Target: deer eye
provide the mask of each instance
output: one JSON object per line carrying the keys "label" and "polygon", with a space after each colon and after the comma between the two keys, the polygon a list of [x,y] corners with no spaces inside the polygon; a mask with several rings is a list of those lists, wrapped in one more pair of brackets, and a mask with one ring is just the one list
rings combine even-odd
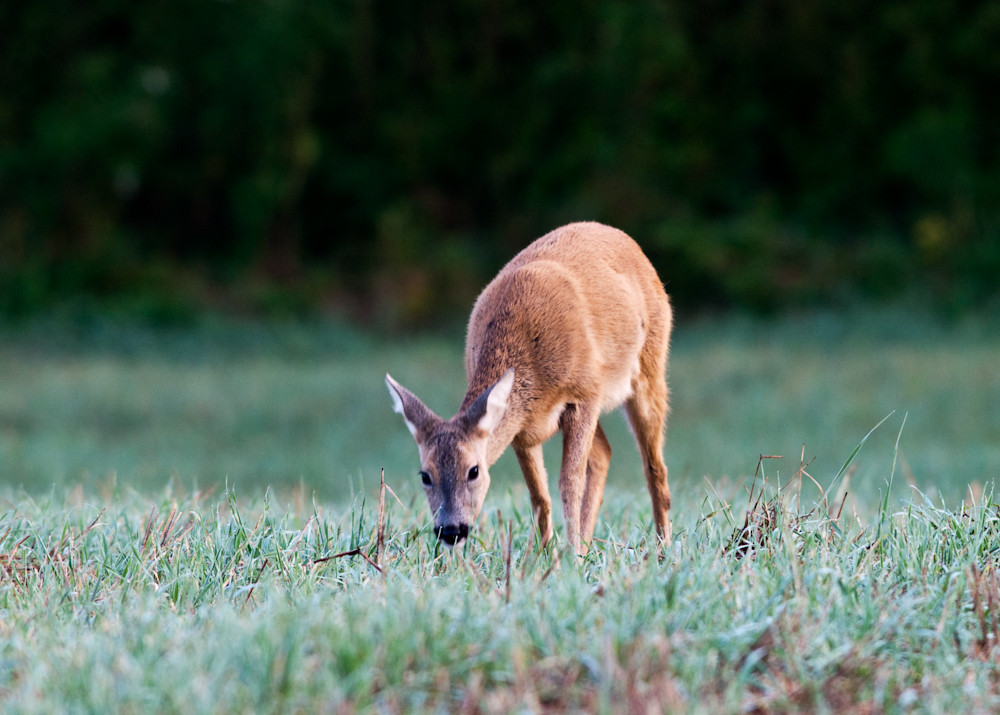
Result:
{"label": "deer eye", "polygon": [[468,478],[470,481],[478,478],[479,474],[479,470],[478,466],[474,466],[469,469]]}
{"label": "deer eye", "polygon": [[421,479],[423,485],[428,487],[432,485],[432,479],[429,473],[425,471],[420,471],[420,475]]}

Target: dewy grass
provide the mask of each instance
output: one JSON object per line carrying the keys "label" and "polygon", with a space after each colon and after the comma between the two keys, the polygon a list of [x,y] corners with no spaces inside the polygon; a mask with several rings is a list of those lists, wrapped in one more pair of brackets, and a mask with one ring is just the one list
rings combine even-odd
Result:
{"label": "dewy grass", "polygon": [[991,495],[958,510],[947,510],[919,494],[899,512],[879,511],[872,523],[820,509],[800,514],[791,489],[751,493],[745,521],[759,524],[751,549],[733,549],[733,508],[710,495],[699,514],[678,516],[673,547],[660,551],[633,499],[612,491],[591,552],[581,560],[554,549],[539,551],[529,521],[515,510],[524,494],[498,498],[499,508],[482,520],[468,546],[453,553],[439,548],[421,513],[391,499],[334,513],[321,506],[280,509],[270,496],[246,502],[230,491],[215,499],[193,496],[180,502],[120,494],[104,506],[62,506],[51,498],[9,497],[0,521],[0,707],[11,712],[91,711],[244,712],[379,711],[383,712],[636,711],[720,712],[823,711],[986,711],[1000,706],[998,635],[1000,508]]}
{"label": "dewy grass", "polygon": [[[0,362],[0,455],[5,483],[24,484],[24,492],[0,486],[0,709],[12,712],[443,712],[573,711],[774,712],[979,712],[1000,710],[1000,508],[990,488],[965,488],[996,476],[997,336],[987,320],[966,329],[875,317],[859,326],[854,320],[787,319],[771,326],[738,318],[679,326],[670,374],[674,405],[666,449],[675,495],[675,545],[661,553],[653,544],[636,453],[620,419],[608,419],[613,473],[592,548],[584,559],[537,547],[526,492],[513,464],[491,489],[486,511],[467,547],[450,553],[435,542],[415,477],[415,450],[387,403],[381,376],[390,365],[404,366],[406,382],[438,386],[435,406],[456,405],[463,386],[458,342],[349,343],[340,329],[251,330],[237,325],[170,336],[125,330],[108,343],[52,345],[64,332],[4,333]],[[800,455],[800,462],[762,460],[749,494],[734,499],[759,454]],[[844,460],[860,433],[893,410],[897,413]],[[401,501],[379,491],[379,466]]]}

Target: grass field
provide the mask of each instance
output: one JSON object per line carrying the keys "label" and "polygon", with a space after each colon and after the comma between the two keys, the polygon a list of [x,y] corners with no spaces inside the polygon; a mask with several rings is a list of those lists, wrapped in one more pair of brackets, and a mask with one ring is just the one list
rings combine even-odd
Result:
{"label": "grass field", "polygon": [[[78,484],[93,492],[117,483],[156,493],[171,482],[180,492],[236,485],[242,494],[259,496],[268,487],[284,497],[295,487],[324,501],[343,501],[376,487],[383,466],[389,483],[403,495],[416,491],[416,451],[401,419],[392,412],[382,377],[387,370],[441,413],[451,415],[464,392],[461,337],[374,339],[331,324],[261,325],[209,320],[188,329],[154,330],[103,322],[80,323],[62,320],[0,330],[0,482],[37,494]],[[969,484],[988,482],[1000,475],[1000,340],[995,315],[951,324],[928,314],[884,311],[839,316],[822,314],[765,322],[736,317],[677,324],[669,370],[672,402],[666,453],[675,498],[688,507],[699,504],[708,481],[732,494],[753,470],[760,454],[784,455],[776,470],[793,475],[804,446],[811,473],[822,483],[831,478],[855,444],[886,415],[893,414],[857,461],[850,488],[865,511],[884,487],[898,431],[907,417],[900,442],[901,474],[894,496],[906,497],[908,479],[929,495],[942,495],[953,505],[965,497]],[[638,458],[623,419],[616,412],[603,419],[614,449],[609,483],[631,492],[643,489]],[[521,483],[515,460],[508,453],[491,472],[501,487]],[[557,469],[560,446],[556,438],[548,451],[550,472]]]}
{"label": "grass field", "polygon": [[[615,456],[596,543],[585,560],[539,552],[533,541],[526,495],[512,458],[500,460],[482,521],[467,549],[441,554],[428,533],[426,509],[415,487],[416,452],[381,383],[386,369],[444,413],[461,397],[461,339],[374,339],[331,325],[255,325],[221,321],[172,330],[58,320],[4,329],[0,335],[0,657],[0,708],[14,712],[575,711],[777,712],[981,712],[999,709],[1000,511],[990,488],[1000,468],[1000,338],[990,317],[957,323],[893,312],[788,317],[772,323],[730,317],[678,325],[671,364],[673,403],[667,453],[674,496],[675,544],[661,553],[648,541],[649,508],[630,438],[619,416],[606,417]],[[811,478],[797,475],[801,454],[830,499],[819,504]],[[394,493],[379,507],[379,468]]]}
{"label": "grass field", "polygon": [[316,506],[287,510],[265,500],[244,504],[229,494],[213,500],[118,498],[108,508],[27,500],[6,504],[0,534],[0,707],[9,712],[570,712],[988,712],[1000,707],[998,634],[1000,508],[989,499],[955,512],[919,502],[896,512],[882,511],[864,528],[836,510],[795,518],[771,492],[732,510],[712,499],[678,519],[675,545],[659,553],[631,503],[610,499],[603,536],[584,560],[538,551],[517,502],[503,496],[466,549],[439,554],[422,521],[388,497],[384,513],[373,503],[334,512]]}

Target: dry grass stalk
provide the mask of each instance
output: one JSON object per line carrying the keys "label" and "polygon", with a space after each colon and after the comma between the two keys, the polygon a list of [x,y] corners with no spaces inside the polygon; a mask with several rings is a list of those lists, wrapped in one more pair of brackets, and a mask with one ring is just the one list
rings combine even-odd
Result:
{"label": "dry grass stalk", "polygon": [[1000,618],[998,618],[998,607],[1000,607],[1000,577],[995,570],[989,569],[984,572],[974,562],[967,570],[968,585],[973,604],[973,610],[979,625],[980,635],[974,642],[971,648],[971,656],[983,661],[997,661],[1000,642]]}
{"label": "dry grass stalk", "polygon": [[769,536],[778,525],[778,510],[780,506],[776,497],[769,502],[764,500],[764,488],[766,484],[766,477],[757,492],[757,480],[760,475],[762,463],[766,459],[782,459],[780,455],[760,455],[748,495],[748,505],[744,514],[743,524],[735,529],[724,551],[738,559],[754,554],[759,549],[767,546]]}

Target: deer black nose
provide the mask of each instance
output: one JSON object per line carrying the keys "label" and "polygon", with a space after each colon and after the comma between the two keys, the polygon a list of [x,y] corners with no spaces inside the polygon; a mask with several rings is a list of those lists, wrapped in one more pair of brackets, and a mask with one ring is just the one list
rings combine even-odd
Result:
{"label": "deer black nose", "polygon": [[468,537],[469,530],[469,526],[465,524],[449,524],[437,528],[436,533],[439,539],[445,542],[447,545],[452,546]]}

